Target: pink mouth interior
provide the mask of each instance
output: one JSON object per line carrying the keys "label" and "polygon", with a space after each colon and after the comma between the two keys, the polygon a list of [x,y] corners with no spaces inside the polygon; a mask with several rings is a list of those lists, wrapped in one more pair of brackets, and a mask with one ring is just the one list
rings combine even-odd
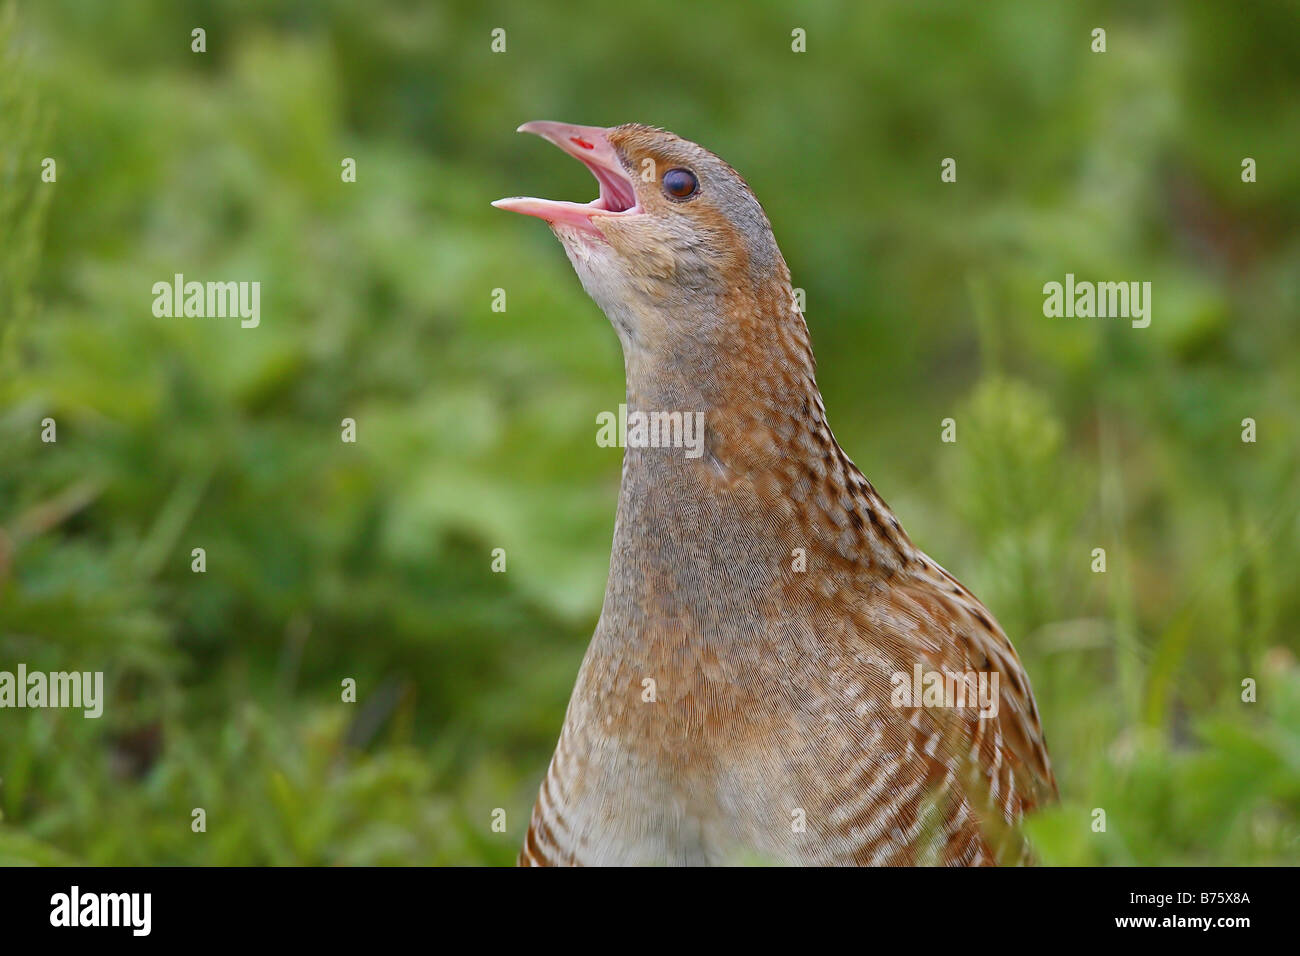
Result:
{"label": "pink mouth interior", "polygon": [[630,183],[623,179],[614,175],[607,169],[589,164],[585,164],[592,171],[598,181],[600,193],[594,207],[613,213],[622,212],[635,208],[637,201]]}
{"label": "pink mouth interior", "polygon": [[517,197],[495,201],[493,206],[544,219],[554,225],[568,225],[596,235],[602,235],[594,216],[602,217],[615,214],[641,212],[632,182],[621,169],[612,168],[617,161],[611,157],[612,151],[606,141],[571,133],[562,139],[547,136],[567,153],[583,162],[596,178],[599,189],[598,198],[587,203],[580,203],[524,197]]}

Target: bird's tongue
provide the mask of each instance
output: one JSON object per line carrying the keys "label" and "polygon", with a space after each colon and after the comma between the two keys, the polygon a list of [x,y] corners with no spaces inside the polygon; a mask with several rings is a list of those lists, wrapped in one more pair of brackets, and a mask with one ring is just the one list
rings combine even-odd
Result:
{"label": "bird's tongue", "polygon": [[633,186],[603,128],[582,126],[546,121],[534,121],[520,126],[517,131],[533,133],[543,137],[586,165],[598,181],[600,193],[597,199],[585,204],[528,197],[505,198],[492,203],[496,207],[541,218],[554,224],[566,224],[599,234],[592,217],[639,211]]}

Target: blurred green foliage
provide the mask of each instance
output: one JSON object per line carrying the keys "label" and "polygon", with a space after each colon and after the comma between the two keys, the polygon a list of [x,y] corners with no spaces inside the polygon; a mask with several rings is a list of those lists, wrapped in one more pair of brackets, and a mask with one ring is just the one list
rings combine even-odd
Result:
{"label": "blurred green foliage", "polygon": [[[578,165],[512,130],[527,119],[660,124],[713,149],[740,169],[765,205],[807,304],[827,406],[841,442],[898,512],[914,539],[984,598],[1015,640],[1037,692],[1064,799],[1029,824],[1043,860],[1055,863],[1285,863],[1300,860],[1300,468],[1300,114],[1300,41],[1293,3],[931,3],[542,4],[42,1],[0,15],[0,668],[104,670],[109,700],[99,721],[72,711],[0,711],[0,863],[507,863],[515,856],[603,591],[619,473],[618,451],[594,446],[594,415],[623,396],[618,344],[545,227],[489,208],[490,199],[523,193],[585,200],[595,188]],[[1043,317],[1041,286],[1070,272],[1083,279],[1152,281],[1153,324]],[[262,282],[262,323],[153,317],[151,285],[174,275]],[[940,159],[957,158],[958,183],[940,183]],[[939,442],[941,418],[958,420],[957,444]],[[342,678],[357,679],[359,703],[340,703]],[[1108,52],[1088,51],[1093,27],[1108,29]],[[358,444],[338,440],[343,417],[357,420]],[[807,29],[808,53],[790,52],[792,28]],[[357,183],[340,182],[341,158],[357,159]],[[487,570],[495,547],[507,549],[507,574]],[[57,183],[40,182],[42,157],[57,159]],[[1244,417],[1258,421],[1259,443],[1240,442]],[[1258,183],[1240,182],[1244,156],[1258,161]],[[207,29],[207,53],[190,52],[192,28]],[[57,420],[58,443],[39,441],[43,418]],[[190,832],[192,808],[207,810],[207,833]],[[190,572],[193,547],[206,548],[207,573]],[[507,30],[507,53],[490,52],[494,27]],[[1258,680],[1258,703],[1241,702],[1245,677]],[[507,312],[490,311],[492,289],[507,289]],[[1107,573],[1091,572],[1093,548],[1106,548]],[[1092,832],[1094,807],[1107,811],[1107,833]]]}

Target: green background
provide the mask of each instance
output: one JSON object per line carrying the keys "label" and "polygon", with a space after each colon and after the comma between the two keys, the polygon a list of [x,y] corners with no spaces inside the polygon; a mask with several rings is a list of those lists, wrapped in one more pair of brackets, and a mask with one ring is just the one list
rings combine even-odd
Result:
{"label": "green background", "polygon": [[[1295,3],[602,3],[40,2],[1,5],[0,25],[0,668],[104,670],[109,698],[99,721],[72,711],[0,711],[0,863],[207,864],[509,863],[515,857],[604,588],[621,453],[594,445],[595,415],[623,398],[619,344],[543,224],[491,209],[490,200],[519,193],[587,201],[596,186],[580,165],[514,127],[530,119],[661,125],[713,149],[743,173],[765,206],[806,303],[829,418],[842,443],[924,548],[982,597],[1015,640],[1037,694],[1064,801],[1030,822],[1043,861],[1068,864],[1293,863],[1300,859],[1300,423],[1300,34]],[[1153,323],[1043,317],[1042,285],[1070,272],[1082,280],[1152,282]],[[180,272],[195,280],[260,280],[262,321],[153,317],[151,286]],[[356,158],[358,182],[340,182],[341,158]],[[942,158],[957,159],[958,182],[940,183]],[[491,549],[506,548],[507,573],[489,572]],[[939,442],[944,417],[958,421],[957,444]],[[340,702],[342,678],[357,680],[359,702]],[[1241,182],[1242,157],[1258,161],[1258,183]],[[342,418],[357,420],[358,443],[340,442]],[[57,159],[57,183],[39,181],[44,156]],[[207,29],[207,53],[190,52],[192,28]],[[1107,53],[1090,52],[1092,28],[1107,29]],[[190,572],[193,547],[206,548],[207,573]],[[192,808],[206,809],[207,833],[191,833]],[[57,443],[39,440],[44,417],[57,420]],[[1107,573],[1091,572],[1093,548],[1106,548]],[[807,30],[807,53],[791,52],[793,28]],[[1240,441],[1245,417],[1257,421],[1258,443]],[[490,52],[495,27],[506,29],[507,53]],[[1242,679],[1257,681],[1257,703],[1242,703]],[[494,288],[507,290],[507,311],[490,310]],[[506,833],[491,831],[493,808],[506,810]]]}

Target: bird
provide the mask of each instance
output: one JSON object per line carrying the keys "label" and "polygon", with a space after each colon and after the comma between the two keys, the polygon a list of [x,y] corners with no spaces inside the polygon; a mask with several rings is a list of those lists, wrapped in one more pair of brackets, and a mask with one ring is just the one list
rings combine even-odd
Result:
{"label": "bird", "polygon": [[909,539],[896,516],[834,439],[817,382],[809,332],[766,213],[745,180],[717,154],[663,129],[634,123],[604,128],[538,120],[522,126],[582,162],[596,178],[600,195],[586,204],[515,196],[492,205],[547,221],[585,289],[614,326],[624,355],[627,416],[702,415],[704,441],[694,454],[669,442],[626,440],[605,598],[517,859],[519,865],[676,866],[711,865],[1002,865],[1034,862],[1020,823],[1028,812],[1059,797],[1029,676],[1005,633],[979,599]]}

